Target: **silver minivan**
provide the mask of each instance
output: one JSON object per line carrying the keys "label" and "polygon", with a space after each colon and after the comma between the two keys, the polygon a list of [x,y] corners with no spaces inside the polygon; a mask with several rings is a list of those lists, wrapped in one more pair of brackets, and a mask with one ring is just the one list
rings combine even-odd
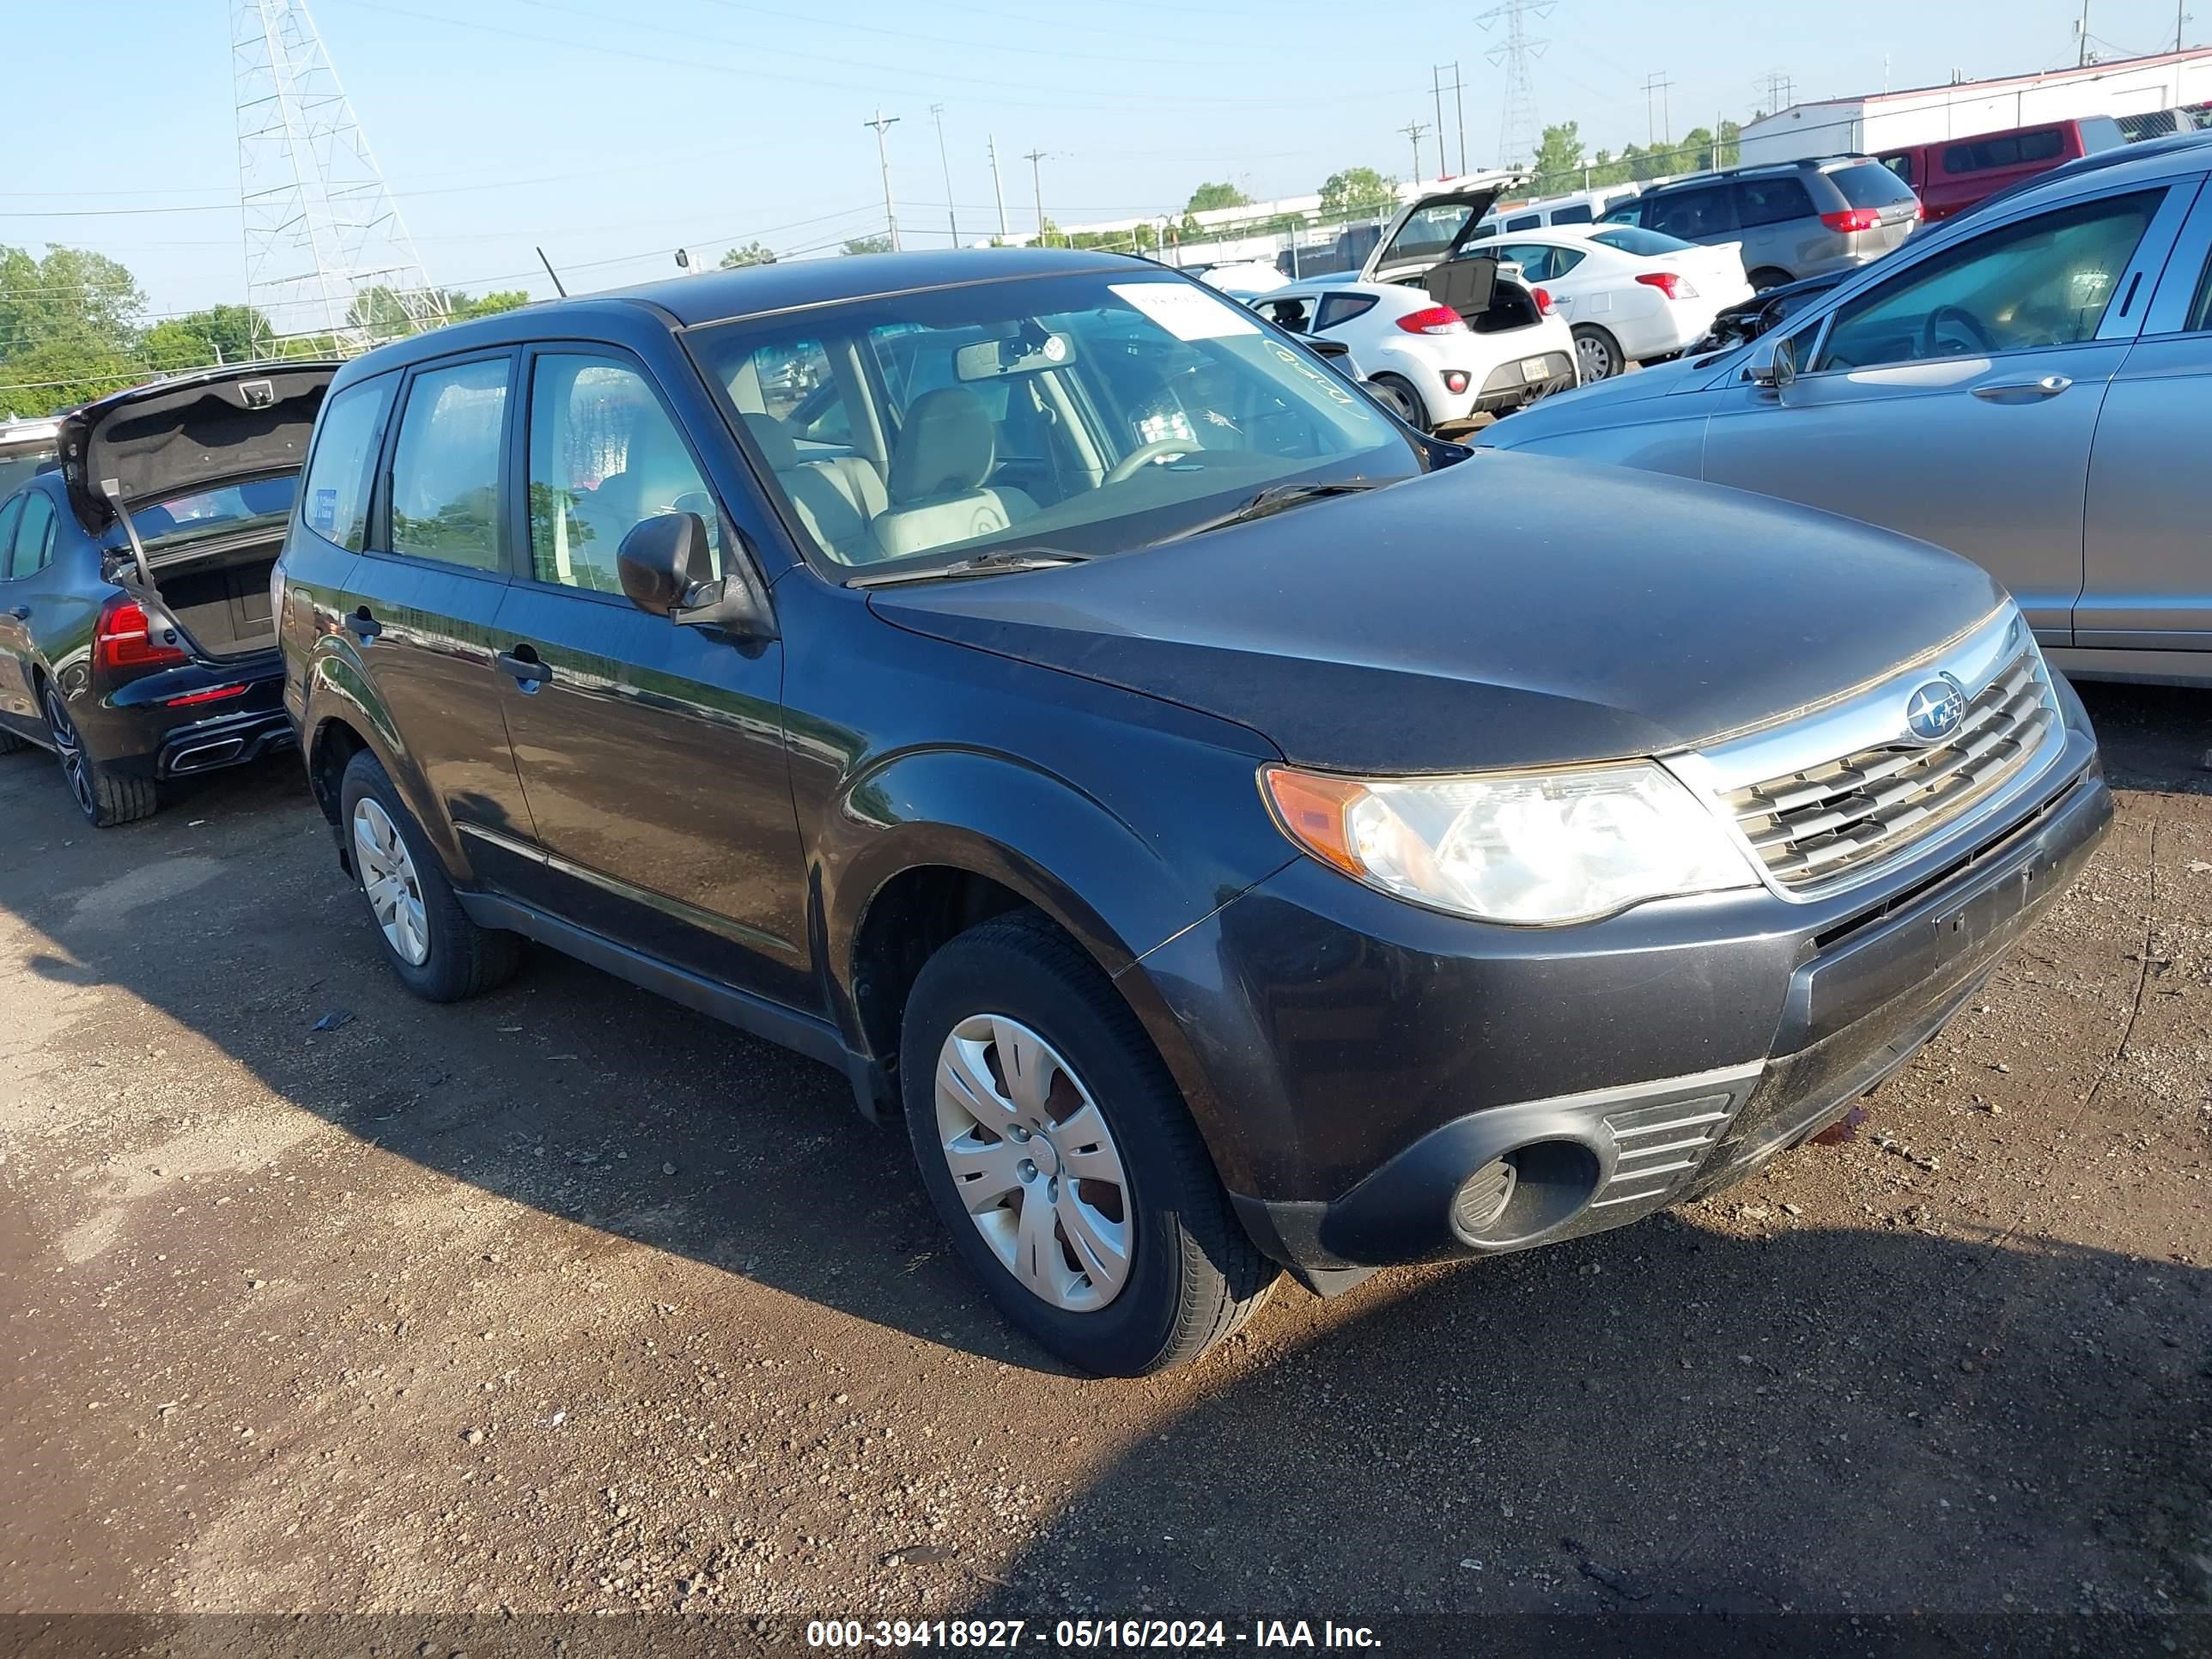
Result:
{"label": "silver minivan", "polygon": [[1856,155],[1741,167],[1700,174],[1656,185],[1605,214],[1604,222],[1634,224],[1698,244],[1740,242],[1746,274],[1756,290],[1870,263],[1900,246],[1921,222],[1921,204],[1911,187],[1876,161]]}
{"label": "silver minivan", "polygon": [[1553,397],[1479,435],[1489,447],[1619,463],[1750,489],[1844,514],[1923,538],[1976,560],[2012,591],[2055,665],[2085,676],[2212,684],[2212,467],[2206,465],[2205,417],[2212,387],[2212,132],[2166,138],[2079,160],[1942,223],[1756,341]]}

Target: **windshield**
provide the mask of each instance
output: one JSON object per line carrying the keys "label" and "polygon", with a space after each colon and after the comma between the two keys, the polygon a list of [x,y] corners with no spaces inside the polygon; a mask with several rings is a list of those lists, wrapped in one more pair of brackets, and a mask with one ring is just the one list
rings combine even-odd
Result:
{"label": "windshield", "polygon": [[1279,483],[1407,478],[1425,467],[1421,448],[1341,377],[1260,323],[1249,310],[1179,276],[1124,271],[989,282],[698,327],[686,337],[707,374],[726,394],[814,554],[833,566],[868,569],[950,562],[999,547],[1103,554],[1151,544],[1215,520],[1261,489]]}
{"label": "windshield", "polygon": [[1595,231],[1589,235],[1589,240],[1634,256],[1657,257],[1695,248],[1698,246],[1671,235],[1629,225],[1617,225]]}
{"label": "windshield", "polygon": [[280,520],[290,515],[298,486],[296,473],[270,479],[224,486],[131,507],[131,521],[143,544],[170,543],[238,530],[260,520]]}

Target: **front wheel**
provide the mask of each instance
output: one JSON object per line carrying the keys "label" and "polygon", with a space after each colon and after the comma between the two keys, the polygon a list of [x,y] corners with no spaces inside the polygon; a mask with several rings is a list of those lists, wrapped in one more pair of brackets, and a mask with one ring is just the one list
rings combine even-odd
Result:
{"label": "front wheel", "polygon": [[1588,384],[1608,379],[1622,371],[1624,364],[1618,344],[1607,331],[1595,325],[1578,325],[1572,330],[1577,360],[1580,383]]}
{"label": "front wheel", "polygon": [[1232,1333],[1261,1299],[1277,1274],[1245,1235],[1173,1080],[1128,1006],[1082,951],[1041,917],[1024,913],[985,923],[949,943],[926,963],[909,997],[900,1046],[904,1113],[924,1184],[960,1255],[1002,1315],[1058,1358],[1095,1375],[1142,1376],[1188,1362]]}
{"label": "front wheel", "polygon": [[1786,285],[1796,280],[1790,272],[1773,267],[1756,268],[1748,273],[1747,278],[1755,293],[1764,293],[1772,289]]}

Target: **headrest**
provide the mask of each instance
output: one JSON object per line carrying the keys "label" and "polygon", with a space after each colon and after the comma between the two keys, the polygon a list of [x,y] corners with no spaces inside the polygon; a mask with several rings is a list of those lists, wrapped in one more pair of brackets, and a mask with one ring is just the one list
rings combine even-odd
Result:
{"label": "headrest", "polygon": [[975,393],[963,386],[948,386],[927,392],[910,407],[896,447],[888,489],[894,501],[908,502],[940,495],[968,493],[979,488],[989,475],[994,459],[994,432],[988,410]]}
{"label": "headrest", "polygon": [[800,462],[794,441],[781,421],[764,413],[745,413],[743,417],[766,463],[773,471],[781,472],[794,469]]}
{"label": "headrest", "polygon": [[647,422],[633,434],[625,459],[624,480],[632,495],[633,518],[638,519],[673,509],[680,499],[700,491],[702,486],[698,469],[684,447],[663,422]]}

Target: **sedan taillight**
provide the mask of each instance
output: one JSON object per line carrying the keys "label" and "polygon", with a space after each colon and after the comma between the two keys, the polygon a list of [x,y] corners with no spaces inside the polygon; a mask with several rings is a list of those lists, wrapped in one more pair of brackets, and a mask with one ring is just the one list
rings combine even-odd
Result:
{"label": "sedan taillight", "polygon": [[99,615],[93,642],[94,665],[98,672],[137,671],[168,666],[190,661],[189,655],[167,630],[158,635],[152,632],[149,617],[140,604],[119,594],[107,602]]}
{"label": "sedan taillight", "polygon": [[1688,280],[1674,272],[1637,273],[1635,282],[1658,289],[1670,301],[1698,298],[1698,290]]}

